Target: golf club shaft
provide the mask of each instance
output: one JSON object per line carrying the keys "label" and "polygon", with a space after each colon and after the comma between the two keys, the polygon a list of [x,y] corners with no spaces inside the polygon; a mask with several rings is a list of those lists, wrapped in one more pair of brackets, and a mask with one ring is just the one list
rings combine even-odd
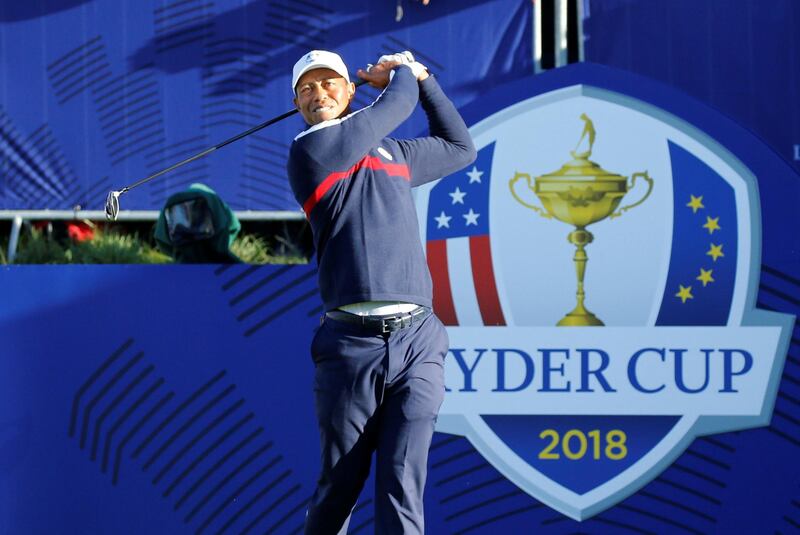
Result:
{"label": "golf club shaft", "polygon": [[[227,145],[245,137],[273,124],[298,113],[298,109],[293,109],[253,127],[226,140],[218,144],[208,148],[199,153],[189,157],[169,167],[150,175],[119,191],[120,196],[130,190],[139,186],[173,170],[203,157]],[[368,82],[364,80],[360,80],[355,83],[356,88]]]}
{"label": "golf club shaft", "polygon": [[297,113],[298,110],[294,109],[251,128],[214,146],[210,147],[171,166],[148,176],[140,180],[135,183],[120,190],[120,195],[147,182],[173,170],[203,157],[225,146],[275,123]]}

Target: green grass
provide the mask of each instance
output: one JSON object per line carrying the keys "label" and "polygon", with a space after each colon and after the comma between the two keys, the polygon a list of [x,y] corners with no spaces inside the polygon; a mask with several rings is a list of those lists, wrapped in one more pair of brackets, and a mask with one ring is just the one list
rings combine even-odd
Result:
{"label": "green grass", "polygon": [[22,234],[17,247],[16,255],[13,261],[14,264],[60,264],[69,263],[65,248],[56,241],[47,236],[39,230],[32,229],[30,233]]}
{"label": "green grass", "polygon": [[70,263],[83,264],[150,264],[155,263],[159,264],[168,263],[172,261],[169,257],[157,251],[146,243],[139,239],[138,235],[125,235],[113,233],[97,233],[93,239],[71,244],[65,253]]}
{"label": "green grass", "polygon": [[276,255],[271,252],[269,246],[263,238],[253,234],[246,234],[238,236],[231,246],[231,251],[243,261],[249,264],[302,264],[307,263],[307,259],[297,254],[285,255]]}
{"label": "green grass", "polygon": [[[105,231],[97,230],[93,239],[75,243],[71,242],[61,243],[40,230],[32,229],[21,234],[13,264],[170,264],[174,260],[161,252],[137,234],[125,234],[115,231]],[[288,254],[276,254],[272,251],[264,238],[254,234],[239,235],[230,248],[240,259],[249,264],[303,264],[309,261],[295,251],[280,247],[281,251]],[[6,252],[8,246],[7,238],[0,251],[0,264],[7,264]]]}
{"label": "green grass", "polygon": [[105,233],[98,231],[93,239],[82,242],[62,244],[41,231],[34,229],[21,236],[13,263],[18,264],[139,264],[170,263],[171,259],[156,250],[136,235],[125,235],[114,232]]}

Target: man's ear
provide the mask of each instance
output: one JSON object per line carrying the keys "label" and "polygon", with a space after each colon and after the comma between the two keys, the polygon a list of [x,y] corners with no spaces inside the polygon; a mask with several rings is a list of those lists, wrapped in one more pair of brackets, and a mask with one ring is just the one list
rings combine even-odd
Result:
{"label": "man's ear", "polygon": [[350,99],[352,99],[355,93],[356,88],[355,83],[351,82],[348,85],[348,94]]}
{"label": "man's ear", "polygon": [[295,107],[299,112],[300,110],[300,109],[296,95],[295,97],[293,97],[292,101]]}

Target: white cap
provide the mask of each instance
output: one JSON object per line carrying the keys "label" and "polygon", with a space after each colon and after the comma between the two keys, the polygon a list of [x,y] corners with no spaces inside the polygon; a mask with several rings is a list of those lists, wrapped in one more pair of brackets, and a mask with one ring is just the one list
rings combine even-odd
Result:
{"label": "white cap", "polygon": [[323,68],[328,68],[340,74],[349,84],[350,80],[347,68],[341,57],[337,54],[333,52],[322,50],[312,50],[299,59],[295,64],[293,68],[292,83],[292,91],[294,92],[299,79],[307,72],[314,69]]}

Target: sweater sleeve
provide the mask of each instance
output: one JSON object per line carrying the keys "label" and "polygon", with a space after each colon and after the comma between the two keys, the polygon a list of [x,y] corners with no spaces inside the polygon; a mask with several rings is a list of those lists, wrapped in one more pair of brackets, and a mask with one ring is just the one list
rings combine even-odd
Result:
{"label": "sweater sleeve", "polygon": [[465,123],[453,104],[446,96],[433,75],[429,77],[420,83],[420,101],[428,119],[430,136],[420,138],[397,140],[410,167],[412,188],[448,175],[464,167],[475,160],[477,153]]}
{"label": "sweater sleeve", "polygon": [[390,82],[373,104],[339,119],[330,120],[311,127],[295,138],[296,147],[304,156],[313,160],[321,167],[330,171],[347,169],[357,162],[408,117],[413,112],[419,97],[418,84],[409,67],[401,65],[395,68]]}

